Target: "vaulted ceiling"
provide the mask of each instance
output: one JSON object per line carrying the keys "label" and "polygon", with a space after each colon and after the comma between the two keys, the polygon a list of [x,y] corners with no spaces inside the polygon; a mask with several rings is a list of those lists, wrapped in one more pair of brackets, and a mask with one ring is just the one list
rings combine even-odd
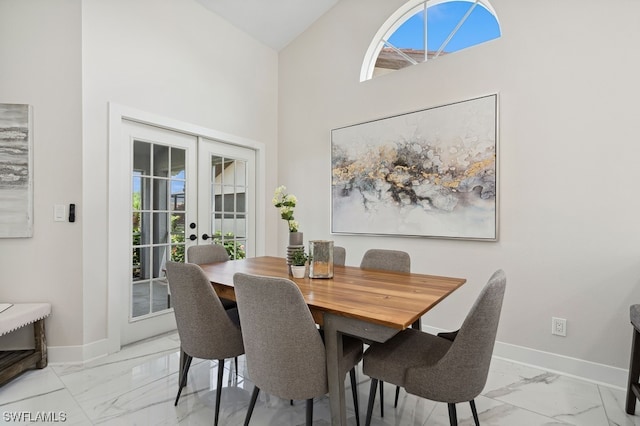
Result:
{"label": "vaulted ceiling", "polygon": [[207,8],[219,15],[241,30],[277,51],[282,49],[311,25],[339,0],[196,0]]}

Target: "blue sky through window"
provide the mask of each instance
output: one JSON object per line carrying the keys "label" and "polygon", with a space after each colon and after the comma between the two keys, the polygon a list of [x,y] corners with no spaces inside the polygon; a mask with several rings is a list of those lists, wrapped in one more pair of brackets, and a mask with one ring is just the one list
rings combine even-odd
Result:
{"label": "blue sky through window", "polygon": [[[482,6],[477,6],[446,47],[444,52],[452,52],[496,38],[500,36],[499,26],[494,16]],[[428,35],[428,51],[436,51],[472,5],[474,4],[466,1],[451,1],[429,7],[427,19]],[[389,42],[400,49],[407,49],[424,50],[424,28],[423,10],[410,18],[389,38]]]}

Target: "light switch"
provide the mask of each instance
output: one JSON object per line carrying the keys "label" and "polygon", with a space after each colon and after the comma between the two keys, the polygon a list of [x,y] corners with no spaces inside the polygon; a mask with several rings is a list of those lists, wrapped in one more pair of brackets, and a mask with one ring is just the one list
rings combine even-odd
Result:
{"label": "light switch", "polygon": [[54,205],[54,221],[58,222],[62,222],[66,221],[66,210],[65,205],[56,205],[58,204]]}

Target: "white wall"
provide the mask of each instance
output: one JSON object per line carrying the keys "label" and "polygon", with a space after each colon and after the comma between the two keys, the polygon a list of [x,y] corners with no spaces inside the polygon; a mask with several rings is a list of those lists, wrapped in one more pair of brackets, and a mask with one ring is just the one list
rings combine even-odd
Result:
{"label": "white wall", "polygon": [[[107,105],[109,101],[266,143],[267,149],[267,189],[284,183],[300,199],[296,214],[306,238],[331,238],[348,249],[347,263],[356,265],[365,249],[374,246],[407,250],[412,255],[414,271],[468,277],[468,284],[423,318],[426,325],[444,328],[456,328],[486,279],[498,267],[506,270],[509,280],[498,341],[623,369],[627,366],[630,343],[628,305],[640,300],[640,230],[635,183],[639,180],[636,105],[640,90],[636,76],[640,64],[634,43],[640,36],[634,17],[640,12],[640,2],[620,0],[603,15],[600,3],[579,1],[525,3],[493,0],[503,28],[503,37],[482,46],[359,84],[359,69],[369,42],[386,17],[402,4],[402,0],[343,0],[278,56],[192,1],[3,0],[0,4],[0,102],[28,103],[34,106],[35,162],[35,237],[27,239],[0,239],[1,300],[12,302],[39,300],[52,302],[54,311],[48,323],[49,344],[54,347],[82,346],[106,338],[107,256]],[[329,131],[333,128],[494,92],[500,92],[500,241],[496,243],[329,235]],[[267,219],[267,253],[284,252],[286,231],[275,210]],[[52,221],[53,204],[78,203],[78,221],[74,224]],[[568,318],[568,337],[562,338],[550,335],[550,316]]]}
{"label": "white wall", "polygon": [[[32,238],[0,239],[0,299],[4,302],[51,302],[53,311],[47,323],[47,334],[50,343],[57,345],[74,345],[82,342],[82,229],[84,220],[81,173],[82,150],[81,129],[81,49],[80,0],[1,0],[0,5],[0,103],[30,104],[33,108],[34,190],[34,232]],[[67,204],[78,203],[77,219],[75,223],[53,221],[54,204]],[[32,331],[26,328],[21,334],[33,345]],[[1,347],[16,336],[9,335],[0,340]]]}
{"label": "white wall", "polygon": [[[0,5],[0,103],[28,103],[34,106],[35,140],[35,216],[34,237],[29,239],[0,239],[0,300],[4,302],[50,301],[54,310],[47,324],[50,361],[79,361],[99,354],[107,335],[108,173],[108,103],[112,102],[149,113],[262,143],[266,148],[266,163],[275,166],[267,170],[265,185],[276,186],[277,144],[277,53],[245,35],[193,0],[29,0],[1,0]],[[78,219],[76,224],[53,222],[53,204],[78,204]],[[275,217],[266,219],[267,252],[275,250]]]}
{"label": "white wall", "polygon": [[[83,79],[84,149],[83,170],[86,228],[92,231],[84,234],[85,258],[84,279],[86,294],[84,305],[86,318],[85,343],[105,338],[107,308],[106,304],[107,278],[107,161],[107,105],[111,102],[191,124],[260,142],[266,145],[267,163],[276,164],[277,112],[277,53],[245,35],[193,0],[118,0],[114,1],[84,0],[82,11],[83,45]],[[267,171],[267,182],[275,185],[275,171]],[[273,236],[267,230],[266,241],[273,241]]]}
{"label": "white wall", "polygon": [[[502,268],[507,272],[508,284],[498,341],[611,367],[614,372],[627,368],[630,348],[629,304],[640,302],[640,221],[636,218],[640,202],[635,190],[640,179],[637,107],[640,91],[637,78],[640,58],[636,53],[640,30],[634,18],[640,13],[640,2],[620,0],[604,14],[598,2],[545,0],[537,2],[492,1],[502,26],[503,37],[483,45],[365,82],[359,83],[360,66],[371,39],[388,16],[402,4],[402,0],[343,0],[280,54],[279,163],[279,180],[300,200],[295,214],[307,239],[330,238],[347,249],[347,264],[357,265],[366,248],[381,247],[406,250],[411,254],[413,272],[467,277],[469,283],[422,319],[425,325],[447,329],[457,328],[484,283],[495,269]],[[330,155],[330,129],[496,92],[500,98],[500,238],[498,242],[471,242],[429,239],[330,235],[329,213]],[[552,315],[568,319],[568,335],[564,338],[550,335]],[[281,253],[286,244],[280,235]]]}

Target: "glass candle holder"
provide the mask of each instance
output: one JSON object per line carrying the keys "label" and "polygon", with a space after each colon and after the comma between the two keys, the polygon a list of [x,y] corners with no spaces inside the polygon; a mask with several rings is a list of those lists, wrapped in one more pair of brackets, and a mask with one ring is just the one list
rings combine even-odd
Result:
{"label": "glass candle holder", "polygon": [[310,261],[309,278],[333,278],[333,241],[325,240],[314,240],[309,242]]}

